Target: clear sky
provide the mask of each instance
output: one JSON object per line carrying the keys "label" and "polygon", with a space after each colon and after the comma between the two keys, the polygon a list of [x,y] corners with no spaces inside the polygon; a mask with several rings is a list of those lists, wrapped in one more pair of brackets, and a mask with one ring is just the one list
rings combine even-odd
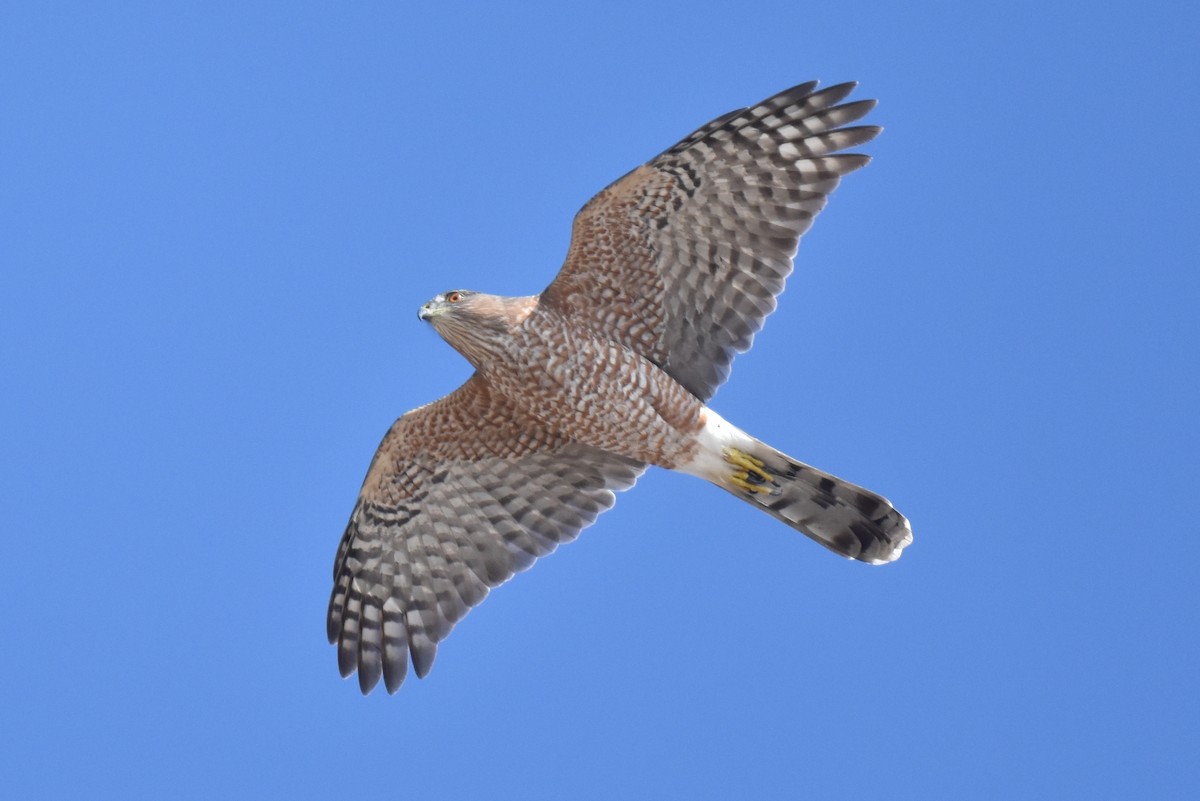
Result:
{"label": "clear sky", "polygon": [[[1196,583],[1200,303],[1197,269],[1197,18],[1187,3],[608,3],[580,5],[358,3],[10,3],[0,15],[0,503],[6,548],[0,587],[0,780],[9,798],[1195,798],[1200,791],[1200,612]],[[334,552],[375,445],[395,417],[460,385],[470,368],[414,314],[429,296],[456,286],[517,295],[540,291],[562,263],[573,214],[595,191],[713,117],[810,78],[861,81],[858,97],[878,97],[873,164],[846,180],[803,243],[781,306],[712,404],[724,417],[797,457],[886,494],[912,519],[917,541],[897,564],[876,568],[841,560],[786,527],[698,481],[653,470],[576,542],[495,592],[444,642],[432,674],[390,697],[341,680],[323,630]]]}

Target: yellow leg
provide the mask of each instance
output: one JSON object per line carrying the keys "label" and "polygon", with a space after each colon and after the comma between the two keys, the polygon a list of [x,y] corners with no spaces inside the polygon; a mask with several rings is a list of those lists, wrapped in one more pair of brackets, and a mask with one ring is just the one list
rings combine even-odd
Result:
{"label": "yellow leg", "polygon": [[764,462],[744,452],[734,448],[727,448],[724,452],[724,457],[727,462],[741,469],[735,471],[730,475],[729,482],[740,489],[752,494],[766,493],[775,494],[779,492],[779,485],[771,474],[763,470]]}
{"label": "yellow leg", "polygon": [[736,448],[726,448],[724,451],[725,460],[748,471],[761,473],[760,469],[764,466],[764,462]]}

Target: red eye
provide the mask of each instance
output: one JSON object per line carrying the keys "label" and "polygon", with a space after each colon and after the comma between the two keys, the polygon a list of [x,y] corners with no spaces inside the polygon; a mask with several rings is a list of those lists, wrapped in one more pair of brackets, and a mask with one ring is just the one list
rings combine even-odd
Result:
{"label": "red eye", "polygon": [[461,292],[456,291],[449,293],[446,297],[447,302],[451,303],[455,303],[460,302],[463,296]]}

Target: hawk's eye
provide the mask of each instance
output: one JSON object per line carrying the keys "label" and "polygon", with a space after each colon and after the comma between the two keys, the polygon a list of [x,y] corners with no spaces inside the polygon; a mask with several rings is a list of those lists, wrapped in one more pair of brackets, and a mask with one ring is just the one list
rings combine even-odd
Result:
{"label": "hawk's eye", "polygon": [[449,293],[446,297],[447,302],[452,303],[457,303],[461,300],[463,296],[461,292],[456,291]]}

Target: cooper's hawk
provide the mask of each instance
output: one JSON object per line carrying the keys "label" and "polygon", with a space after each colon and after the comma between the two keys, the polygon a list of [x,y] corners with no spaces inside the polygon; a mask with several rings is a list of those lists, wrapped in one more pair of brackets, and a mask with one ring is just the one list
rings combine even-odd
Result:
{"label": "cooper's hawk", "polygon": [[746,350],[783,289],[798,242],[843,176],[867,164],[868,156],[838,152],[870,141],[880,130],[874,126],[846,127],[871,111],[875,101],[842,102],[855,86],[849,82],[817,91],[812,81],[718,118],[600,192],[577,214],[565,265],[540,296],[506,298],[457,289],[437,296],[418,311],[477,371],[458,391],[398,418],[374,456],[337,554],[327,624],[343,677],[356,671],[364,694],[382,677],[390,694],[401,686],[410,656],[418,677],[430,671],[439,641],[488,591],[577,535],[651,464],[699,476],[776,517],[841,555],[876,564],[893,561],[912,538],[908,521],[880,496],[803,464],[735,428],[704,404],[726,378],[734,354]]}

